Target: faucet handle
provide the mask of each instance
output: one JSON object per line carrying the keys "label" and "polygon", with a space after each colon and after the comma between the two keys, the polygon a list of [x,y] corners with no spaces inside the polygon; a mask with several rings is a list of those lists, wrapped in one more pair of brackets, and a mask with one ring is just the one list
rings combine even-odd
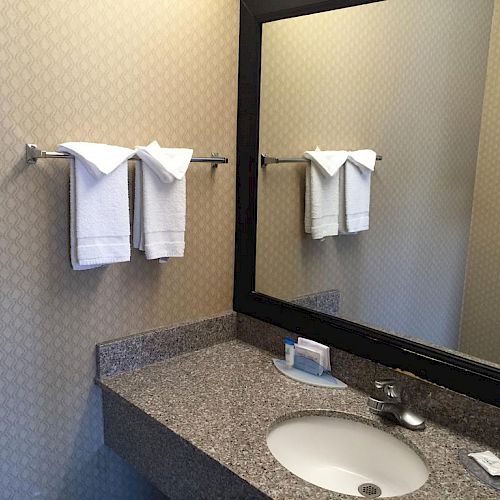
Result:
{"label": "faucet handle", "polygon": [[375,387],[382,390],[387,398],[391,400],[400,401],[401,399],[401,386],[396,380],[392,379],[384,379],[386,380],[375,381]]}

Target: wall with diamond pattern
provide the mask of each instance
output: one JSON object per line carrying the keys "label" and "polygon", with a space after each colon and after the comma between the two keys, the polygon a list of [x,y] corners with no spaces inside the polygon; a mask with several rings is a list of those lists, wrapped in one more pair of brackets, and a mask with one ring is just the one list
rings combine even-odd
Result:
{"label": "wall with diamond pattern", "polygon": [[496,0],[491,38],[479,153],[475,187],[468,263],[465,289],[460,348],[465,351],[481,358],[500,363],[500,310],[499,306],[500,290],[500,115],[500,3]]}
{"label": "wall with diamond pattern", "polygon": [[[0,20],[0,498],[5,499],[149,499],[155,492],[102,444],[100,396],[94,385],[94,347],[98,342],[231,309],[233,267],[235,122],[236,117],[239,4],[238,0],[99,0],[2,0]],[[68,254],[68,164],[61,160],[41,160],[36,167],[26,167],[23,158],[24,143],[33,142],[50,151],[65,140],[104,142],[132,147],[155,139],[165,145],[193,148],[198,156],[216,152],[230,157],[230,164],[212,171],[208,165],[192,164],[188,173],[186,256],[161,266],[134,253],[132,262],[86,272],[71,271]]]}
{"label": "wall with diamond pattern", "polygon": [[278,156],[301,156],[304,151],[319,146],[323,149],[373,149],[384,156],[373,175],[370,230],[359,235],[330,238],[323,242],[312,241],[303,230],[304,166],[299,164],[274,165],[260,171],[258,219],[257,290],[283,299],[334,288],[342,292],[341,312],[345,317],[417,337],[448,347],[457,347],[469,229],[493,4],[493,0],[388,0],[383,2],[277,22],[264,26],[261,111],[261,151]]}

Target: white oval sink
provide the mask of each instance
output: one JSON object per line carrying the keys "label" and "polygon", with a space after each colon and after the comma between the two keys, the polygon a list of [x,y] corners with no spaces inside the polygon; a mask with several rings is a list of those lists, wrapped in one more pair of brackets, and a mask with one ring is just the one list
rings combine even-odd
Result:
{"label": "white oval sink", "polygon": [[272,427],[267,437],[267,444],[274,457],[286,468],[299,477],[311,483],[334,492],[363,497],[358,488],[363,484],[365,493],[376,493],[376,487],[380,488],[381,497],[389,497],[407,494],[420,488],[427,481],[429,473],[425,464],[415,451],[397,438],[372,426],[356,421],[330,416],[307,415],[279,422]]}

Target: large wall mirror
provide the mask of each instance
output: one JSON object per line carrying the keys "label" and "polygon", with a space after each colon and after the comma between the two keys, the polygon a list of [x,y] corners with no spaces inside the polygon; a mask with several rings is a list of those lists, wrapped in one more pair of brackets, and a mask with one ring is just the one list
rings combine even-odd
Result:
{"label": "large wall mirror", "polygon": [[[374,150],[382,156],[371,177],[368,230],[317,239],[304,231],[306,165],[302,163],[269,164],[259,175],[258,194],[256,291],[303,304],[334,315],[500,363],[500,3],[493,0],[387,0],[382,2],[267,23],[263,25],[260,114],[260,151],[279,158],[302,157],[307,150]],[[341,204],[346,199],[327,187],[318,204]],[[346,188],[340,172],[340,191]],[[340,206],[340,218],[347,217]]]}
{"label": "large wall mirror", "polygon": [[[239,158],[251,158],[251,174],[239,173],[253,193],[242,199],[252,220],[247,243],[240,242],[240,258],[246,249],[246,261],[252,268],[253,289],[242,308],[269,319],[274,306],[283,319],[287,311],[304,326],[308,313],[313,323],[352,330],[378,332],[383,343],[416,352],[499,380],[500,366],[500,1],[494,0],[387,0],[378,2],[345,2],[334,10],[326,10],[323,1],[319,12],[295,17],[253,13],[257,33],[250,31],[249,39],[257,38],[255,60],[261,66],[257,92],[239,100],[258,100],[254,126],[255,136],[239,129]],[[323,160],[304,161],[304,152],[324,151]],[[362,226],[348,225],[356,211],[364,213]],[[329,226],[326,232],[311,230],[311,218],[318,217],[318,227]],[[363,150],[375,152],[363,166]],[[324,160],[330,168],[334,158],[334,173],[325,170]],[[328,338],[327,328],[322,326],[322,339]],[[442,373],[433,380],[445,383]],[[246,136],[247,157],[241,138]]]}

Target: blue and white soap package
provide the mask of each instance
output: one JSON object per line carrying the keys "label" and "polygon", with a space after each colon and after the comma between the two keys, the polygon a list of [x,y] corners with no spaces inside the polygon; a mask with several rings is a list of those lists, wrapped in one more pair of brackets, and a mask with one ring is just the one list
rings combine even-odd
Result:
{"label": "blue and white soap package", "polygon": [[324,370],[324,371],[331,372],[330,357],[330,349],[329,347],[314,341],[305,338],[299,337],[297,344],[298,347],[302,347],[318,352],[320,356],[320,363]]}
{"label": "blue and white soap package", "polygon": [[478,464],[492,476],[500,477],[500,459],[494,454],[490,451],[485,451],[483,452],[473,453],[469,453],[468,456],[475,460]]}
{"label": "blue and white soap package", "polygon": [[321,376],[324,370],[321,361],[321,357],[320,353],[314,350],[305,347],[299,346],[298,343],[295,347],[295,354],[294,367],[301,370],[305,371],[314,375]]}

